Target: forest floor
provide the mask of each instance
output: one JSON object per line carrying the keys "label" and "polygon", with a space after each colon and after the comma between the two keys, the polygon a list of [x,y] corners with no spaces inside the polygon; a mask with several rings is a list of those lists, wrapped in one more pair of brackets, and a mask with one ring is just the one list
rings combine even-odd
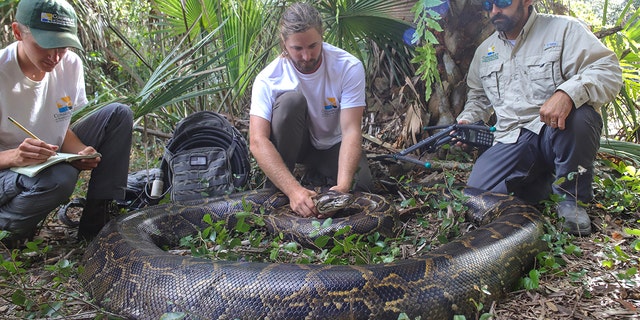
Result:
{"label": "forest floor", "polygon": [[[538,288],[533,290],[517,290],[490,306],[487,312],[495,319],[640,319],[640,274],[637,269],[640,262],[640,247],[637,236],[629,235],[625,229],[640,229],[640,214],[636,212],[617,214],[607,213],[596,205],[592,205],[589,212],[594,230],[591,236],[562,238],[578,248],[574,253],[558,255],[561,261],[560,266],[540,276]],[[77,272],[86,244],[75,241],[76,229],[62,224],[53,213],[42,227],[36,238],[43,241],[40,247],[46,246],[48,251],[35,254],[21,254],[18,258],[24,265],[24,273],[0,277],[4,284],[0,284],[0,319],[49,318],[53,315],[29,310],[28,302],[21,306],[14,304],[16,288],[21,288],[29,302],[54,305],[62,319],[118,318],[97,307],[86,294],[77,280]],[[423,169],[409,169],[405,166],[376,162],[373,168],[377,177],[406,176],[417,183],[430,183],[444,179],[443,171],[457,176],[457,180],[463,182],[468,172],[466,164],[452,165],[452,169],[427,171]],[[437,229],[439,221],[433,217],[430,225]],[[552,223],[556,222],[552,215],[546,218]],[[398,203],[404,198],[401,194],[398,197]],[[67,260],[68,265],[59,263]]]}
{"label": "forest floor", "polygon": [[580,249],[581,255],[567,255],[561,256],[566,263],[559,274],[544,275],[541,279],[539,288],[533,291],[514,291],[492,311],[496,319],[640,319],[640,278],[636,271],[634,275],[628,276],[628,268],[637,268],[639,257],[638,252],[615,262],[611,267],[604,267],[604,261],[608,261],[619,254],[615,248],[628,245],[634,238],[624,235],[623,226],[633,225],[638,226],[638,221],[625,221],[602,213],[596,217],[592,215],[594,222],[598,227],[590,237],[573,238],[572,243]]}
{"label": "forest floor", "polygon": [[[549,250],[561,250],[560,247],[575,248],[557,256],[560,264],[540,276],[539,287],[534,290],[517,290],[510,293],[505,298],[490,306],[491,319],[640,319],[640,235],[632,235],[626,232],[630,229],[640,229],[640,212],[626,211],[619,213],[608,213],[603,207],[596,191],[596,197],[590,205],[588,212],[592,222],[592,234],[584,237],[568,236],[557,229],[547,230],[561,245]],[[439,169],[431,171],[406,165],[396,166],[386,164],[377,170],[383,176],[406,174],[411,180],[422,185],[430,185],[444,180],[446,176],[455,176],[456,183],[465,184],[472,162],[444,161],[434,160],[433,165]],[[540,207],[548,224],[560,226],[555,214]],[[603,178],[612,172],[603,166],[596,166],[596,174]],[[435,158],[448,158],[440,152]],[[434,227],[438,225],[439,221],[431,221]],[[486,312],[479,312],[478,319]],[[640,198],[640,194],[635,194],[636,199]],[[455,154],[455,150],[445,153]],[[390,148],[390,152],[398,152]]]}

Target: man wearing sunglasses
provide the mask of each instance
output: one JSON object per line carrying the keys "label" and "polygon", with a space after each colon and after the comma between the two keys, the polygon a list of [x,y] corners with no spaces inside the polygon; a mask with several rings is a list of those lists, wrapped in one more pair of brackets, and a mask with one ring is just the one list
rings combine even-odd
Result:
{"label": "man wearing sunglasses", "polygon": [[602,44],[584,24],[572,17],[540,14],[533,8],[533,0],[488,0],[481,3],[497,31],[478,47],[468,73],[468,98],[464,109],[457,119],[459,123],[470,123],[479,120],[487,121],[494,112],[497,118],[495,137],[496,143],[479,157],[468,180],[470,186],[502,193],[511,193],[534,204],[549,197],[551,193],[560,196],[557,211],[559,217],[564,219],[563,229],[572,234],[583,236],[591,234],[591,222],[584,206],[593,199],[592,187],[594,164],[602,128],[601,107],[615,97],[622,85],[621,70],[616,55]]}

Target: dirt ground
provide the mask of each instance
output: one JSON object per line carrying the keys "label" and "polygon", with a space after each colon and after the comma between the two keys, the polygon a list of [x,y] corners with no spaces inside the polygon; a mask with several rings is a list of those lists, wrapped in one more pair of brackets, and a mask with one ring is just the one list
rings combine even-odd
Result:
{"label": "dirt ground", "polygon": [[[580,248],[576,253],[561,255],[562,266],[556,269],[555,273],[544,274],[540,276],[539,288],[532,291],[521,290],[512,292],[505,298],[491,306],[489,313],[497,320],[521,319],[640,319],[640,273],[638,269],[640,262],[640,237],[627,234],[624,229],[640,229],[640,213],[610,214],[599,208],[594,202],[588,211],[591,218],[593,231],[589,237],[570,237],[568,243]],[[434,180],[442,180],[441,174],[422,172],[412,177],[424,184],[430,184]],[[458,173],[460,181],[465,181],[468,169],[456,163],[448,166],[446,161],[442,167],[457,167],[463,171]],[[548,222],[557,225],[555,218],[544,215]],[[399,171],[407,171],[405,167]],[[437,225],[438,221],[431,221]]]}
{"label": "dirt ground", "polygon": [[[566,265],[563,269],[565,274],[543,276],[540,282],[540,288],[534,291],[519,291],[511,293],[508,297],[494,308],[492,312],[496,319],[640,319],[640,278],[637,273],[626,280],[621,280],[617,275],[626,273],[628,269],[638,265],[638,254],[629,257],[629,261],[616,263],[612,268],[605,268],[602,263],[612,251],[611,245],[626,245],[632,240],[621,235],[619,226],[615,224],[600,231],[589,237],[576,239],[572,242],[582,250],[582,256],[564,256]],[[612,243],[604,243],[604,238],[611,238]]]}

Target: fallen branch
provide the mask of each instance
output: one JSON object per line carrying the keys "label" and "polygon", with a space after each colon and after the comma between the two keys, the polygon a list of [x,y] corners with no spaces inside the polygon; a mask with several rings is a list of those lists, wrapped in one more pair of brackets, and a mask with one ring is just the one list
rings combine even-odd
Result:
{"label": "fallen branch", "polygon": [[144,127],[138,126],[134,126],[133,130],[136,131],[144,133],[145,132],[150,135],[151,135],[162,138],[168,139],[172,137],[172,134],[166,133],[161,131],[149,129],[145,129]]}
{"label": "fallen branch", "polygon": [[363,132],[362,136],[369,141],[378,145],[392,152],[392,153],[396,153],[400,151],[392,146],[392,145],[379,139],[379,138],[373,136]]}

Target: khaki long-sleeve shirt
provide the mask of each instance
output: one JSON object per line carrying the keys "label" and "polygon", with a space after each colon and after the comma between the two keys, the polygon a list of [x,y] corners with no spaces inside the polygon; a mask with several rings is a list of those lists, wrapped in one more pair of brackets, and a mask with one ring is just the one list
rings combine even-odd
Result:
{"label": "khaki long-sleeve shirt", "polygon": [[584,24],[571,17],[541,14],[532,9],[531,14],[522,31],[513,44],[500,33],[496,31],[479,46],[471,63],[467,81],[469,88],[466,106],[457,119],[473,122],[480,120],[487,121],[494,111],[497,118],[495,140],[504,143],[512,143],[516,141],[522,127],[538,134],[545,123],[540,121],[539,110],[543,103],[557,90],[565,91],[571,98],[577,108],[588,103],[599,112],[601,106],[611,101],[618,93],[622,84],[621,69],[616,55],[602,44]]}

